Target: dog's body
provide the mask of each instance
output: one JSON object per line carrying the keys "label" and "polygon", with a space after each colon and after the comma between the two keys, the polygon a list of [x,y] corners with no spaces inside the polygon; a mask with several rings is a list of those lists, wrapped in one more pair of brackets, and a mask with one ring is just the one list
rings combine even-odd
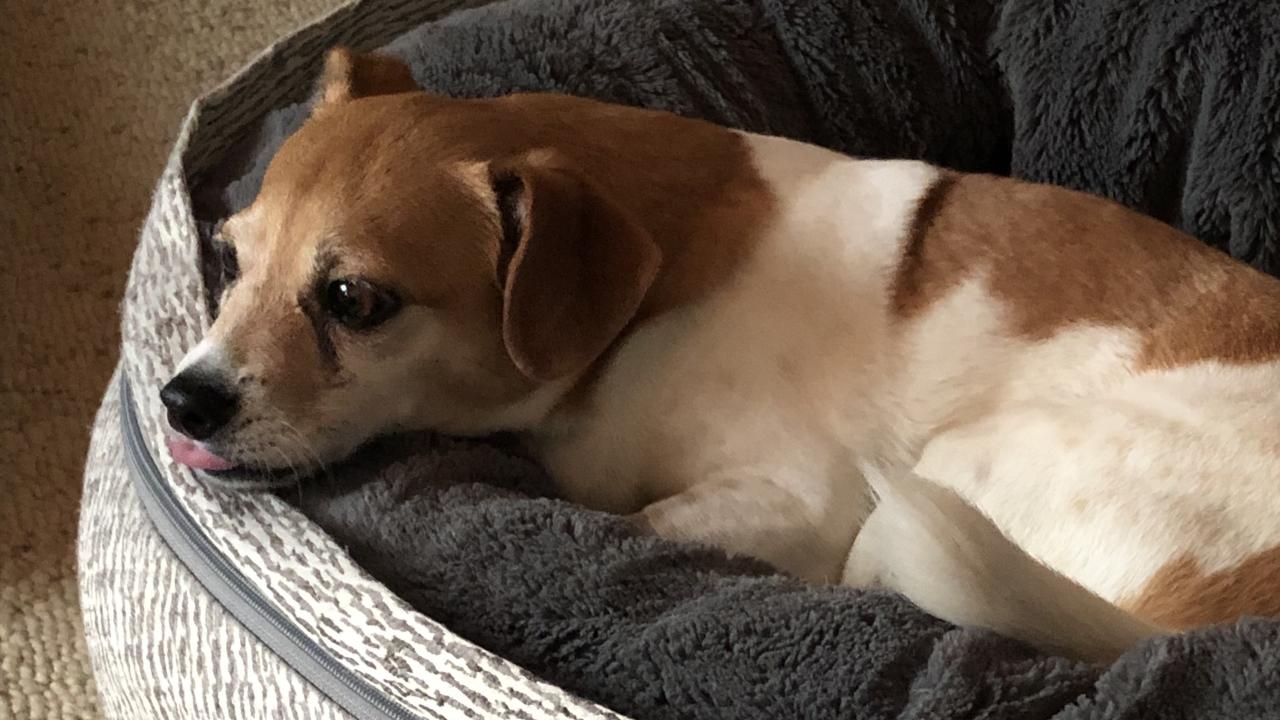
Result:
{"label": "dog's body", "polygon": [[[873,506],[859,464],[916,469],[921,476],[955,490],[990,516],[1020,547],[1098,594],[1163,626],[1183,627],[1280,609],[1280,527],[1273,498],[1280,475],[1280,346],[1273,345],[1280,316],[1280,288],[1167,228],[1094,198],[992,178],[954,176],[916,162],[856,160],[773,138],[743,136],[776,204],[750,260],[710,297],[639,327],[622,340],[585,402],[537,443],[542,456],[571,499],[625,513],[653,499],[643,513],[663,534],[704,541],[767,559],[792,573],[815,580],[855,580],[844,573],[855,537]],[[1258,313],[1234,334],[1229,317],[1250,308],[1227,283],[1245,285]],[[991,278],[1013,272],[1040,296],[1005,293]],[[913,542],[905,526],[896,542]],[[922,219],[922,204],[937,214]]]}
{"label": "dog's body", "polygon": [[[1280,285],[1165,226],[1097,198],[1014,181],[949,173],[917,162],[857,160],[788,140],[743,134],[669,116],[551,95],[459,102],[404,93],[407,74],[392,62],[334,54],[321,108],[276,158],[256,205],[228,224],[246,267],[208,338],[184,363],[183,374],[225,377],[220,420],[175,446],[175,457],[228,479],[240,468],[275,468],[270,451],[297,456],[263,435],[288,425],[323,462],[382,431],[423,426],[463,433],[519,431],[572,501],[636,517],[661,534],[758,556],[810,580],[887,585],[947,619],[984,625],[1072,655],[1107,658],[1144,635],[1252,614],[1280,614],[1280,395]],[[179,428],[210,418],[182,416],[184,399],[170,393]],[[1031,560],[1028,553],[1100,596],[1101,600]],[[326,288],[336,301],[315,300],[311,288]]]}

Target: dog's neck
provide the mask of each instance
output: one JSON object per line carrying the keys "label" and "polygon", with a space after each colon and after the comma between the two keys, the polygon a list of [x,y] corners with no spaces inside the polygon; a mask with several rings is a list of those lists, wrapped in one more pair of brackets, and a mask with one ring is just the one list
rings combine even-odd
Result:
{"label": "dog's neck", "polygon": [[[885,295],[900,253],[894,235],[911,219],[924,178],[935,171],[923,165],[857,164],[828,151],[769,138],[752,138],[752,156],[769,172],[765,207],[747,194],[716,210],[727,215],[758,213],[757,220],[737,237],[739,261],[699,288],[699,294],[639,317],[617,342],[526,435],[527,446],[550,468],[570,497],[592,506],[625,512],[681,489],[680,480],[734,471],[765,448],[742,446],[748,434],[728,429],[739,423],[784,422],[778,432],[799,444],[780,451],[799,453],[794,468],[813,461],[825,467],[835,454],[851,452],[842,442],[815,447],[837,435],[851,442],[867,441],[856,450],[880,457],[914,441],[919,428],[886,428],[881,395],[892,392]],[[715,236],[693,227],[668,245],[715,249]],[[833,414],[818,411],[834,397],[843,398]],[[663,271],[689,271],[677,261]],[[791,433],[800,425],[808,429],[797,437]],[[788,440],[774,438],[775,449]]]}

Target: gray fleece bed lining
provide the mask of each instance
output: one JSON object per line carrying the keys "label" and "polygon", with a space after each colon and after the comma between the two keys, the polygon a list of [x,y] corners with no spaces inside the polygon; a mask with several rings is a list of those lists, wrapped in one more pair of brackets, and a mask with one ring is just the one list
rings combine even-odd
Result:
{"label": "gray fleece bed lining", "polygon": [[[1280,138],[1272,98],[1280,98],[1276,12],[1195,2],[1109,1],[1067,11],[1051,0],[790,2],[779,0],[687,1],[553,0],[510,2],[464,12],[408,32],[388,48],[409,61],[423,87],[452,95],[483,96],[518,90],[553,90],[681,112],[749,130],[787,135],[864,156],[922,158],[960,169],[1015,174],[1108,195],[1165,219],[1274,273]],[[614,518],[555,500],[537,468],[502,445],[408,436],[381,441],[290,498],[392,591],[467,638],[582,696],[638,718],[961,718],[1273,718],[1279,705],[1280,622],[1253,620],[1145,643],[1106,669],[1042,655],[989,633],[947,626],[891,594],[803,586],[756,563],[636,535]],[[271,153],[306,114],[302,105],[271,111],[243,154],[246,164],[226,186],[200,188],[205,236],[225,214],[249,203]],[[206,254],[206,278],[212,299],[225,272],[219,256]]]}

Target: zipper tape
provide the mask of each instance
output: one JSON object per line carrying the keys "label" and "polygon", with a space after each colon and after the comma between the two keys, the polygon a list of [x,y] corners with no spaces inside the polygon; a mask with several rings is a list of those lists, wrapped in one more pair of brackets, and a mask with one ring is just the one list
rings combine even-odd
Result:
{"label": "zipper tape", "polygon": [[424,720],[344,666],[274,607],[253,585],[213,544],[178,500],[147,447],[138,419],[129,382],[123,371],[119,379],[122,433],[126,458],[135,480],[134,484],[148,516],[167,545],[210,595],[261,642],[322,693],[353,716],[362,720]]}

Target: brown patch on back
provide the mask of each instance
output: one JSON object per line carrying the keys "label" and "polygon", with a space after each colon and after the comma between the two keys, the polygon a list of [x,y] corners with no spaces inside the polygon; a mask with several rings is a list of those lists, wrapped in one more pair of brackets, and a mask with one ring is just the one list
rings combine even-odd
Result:
{"label": "brown patch on back", "polygon": [[[939,249],[939,241],[930,237],[931,233],[936,233],[939,217],[950,194],[960,175],[951,172],[943,171],[924,193],[919,202],[911,225],[905,237],[902,254],[892,291],[892,306],[900,315],[911,316],[928,306],[963,278],[959,277],[950,282],[943,283],[939,273],[940,268],[926,268],[926,260],[936,263]],[[951,255],[947,254],[944,259],[953,260]]]}
{"label": "brown patch on back", "polygon": [[902,317],[913,317],[973,275],[983,274],[992,293],[1006,303],[1017,335],[1034,340],[1046,339],[1069,325],[1082,323],[1135,329],[1145,339],[1140,367],[1170,367],[1208,360],[1238,363],[1266,362],[1280,358],[1280,283],[1171,227],[1108,200],[1060,188],[988,176],[944,173],[921,200],[915,226],[909,231],[893,293],[893,306]]}
{"label": "brown patch on back", "polygon": [[1186,557],[1168,563],[1154,574],[1137,600],[1121,604],[1129,611],[1150,622],[1172,629],[1185,629],[1233,620],[1245,616],[1280,617],[1280,546],[1251,555],[1236,566],[1213,573],[1204,573],[1194,558]]}

